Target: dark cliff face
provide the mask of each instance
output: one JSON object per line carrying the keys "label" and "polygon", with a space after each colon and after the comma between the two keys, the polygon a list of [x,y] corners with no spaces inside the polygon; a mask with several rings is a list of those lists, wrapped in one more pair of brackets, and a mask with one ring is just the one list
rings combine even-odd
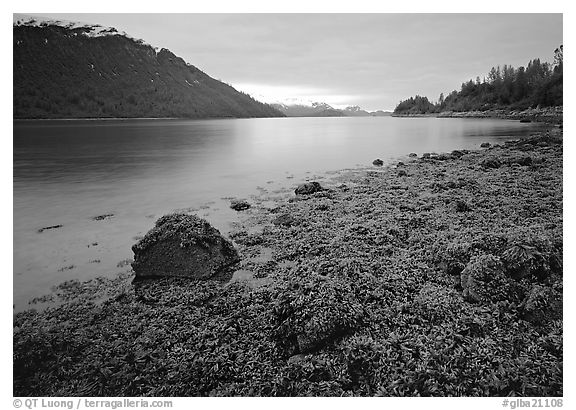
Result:
{"label": "dark cliff face", "polygon": [[159,52],[147,44],[121,35],[88,36],[89,28],[68,28],[52,25],[42,27],[20,25],[13,27],[14,118],[155,117],[211,118],[228,117],[276,117],[284,115],[267,104],[261,103],[225,84],[212,78],[167,50],[162,48]]}

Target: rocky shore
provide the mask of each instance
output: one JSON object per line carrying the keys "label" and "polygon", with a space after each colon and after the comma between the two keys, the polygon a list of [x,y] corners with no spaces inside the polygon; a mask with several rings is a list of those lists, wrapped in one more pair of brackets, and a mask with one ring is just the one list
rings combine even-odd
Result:
{"label": "rocky shore", "polygon": [[396,165],[341,172],[295,193],[278,192],[251,199],[241,210],[243,218],[230,235],[240,259],[231,278],[220,275],[217,279],[165,278],[134,281],[131,271],[115,279],[67,282],[56,289],[60,304],[41,311],[30,310],[14,316],[14,396],[511,396],[563,396],[562,239],[562,130],[557,127],[532,137],[477,149],[402,158]]}
{"label": "rocky shore", "polygon": [[478,111],[456,112],[448,111],[436,114],[438,118],[492,118],[518,120],[525,122],[541,122],[557,124],[562,124],[563,116],[563,107],[550,107],[546,108],[532,108],[524,110],[496,110]]}
{"label": "rocky shore", "polygon": [[546,108],[531,108],[524,110],[518,110],[502,109],[498,110],[470,111],[459,112],[453,111],[444,111],[439,113],[417,114],[391,114],[395,117],[426,117],[449,118],[493,118],[500,119],[519,120],[523,122],[542,122],[554,124],[562,124],[563,116],[563,107],[548,107]]}

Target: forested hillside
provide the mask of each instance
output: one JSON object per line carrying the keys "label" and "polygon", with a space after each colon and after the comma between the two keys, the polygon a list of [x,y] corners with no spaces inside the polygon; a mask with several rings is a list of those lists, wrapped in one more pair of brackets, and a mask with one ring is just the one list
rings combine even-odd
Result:
{"label": "forested hillside", "polygon": [[493,67],[482,80],[478,77],[462,84],[460,91],[453,91],[445,97],[442,93],[437,103],[433,104],[425,97],[418,96],[410,98],[399,103],[394,112],[396,114],[424,114],[451,111],[461,112],[466,111],[481,111],[501,109],[522,110],[529,108],[559,106],[563,106],[563,45],[555,50],[553,63],[542,62],[538,59],[531,60],[526,67],[515,68],[508,65]]}
{"label": "forested hillside", "polygon": [[[166,49],[159,51],[141,41],[119,34],[113,29],[103,30],[98,26],[90,27],[64,26],[53,24],[36,25],[15,23],[13,30],[13,54],[14,89],[13,96],[14,118],[158,117],[210,118],[221,117],[271,117],[284,115],[268,105],[261,103],[225,84],[212,78],[197,68],[189,64]],[[98,35],[94,35],[94,27],[99,27]]]}

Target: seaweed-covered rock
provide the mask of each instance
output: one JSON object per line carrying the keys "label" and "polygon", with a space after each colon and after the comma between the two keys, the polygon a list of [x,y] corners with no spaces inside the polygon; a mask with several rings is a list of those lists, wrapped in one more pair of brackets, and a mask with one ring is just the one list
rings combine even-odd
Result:
{"label": "seaweed-covered rock", "polygon": [[377,166],[381,166],[385,163],[380,159],[375,159],[372,163],[373,165]]}
{"label": "seaweed-covered rock", "polygon": [[319,211],[325,211],[330,209],[332,205],[332,201],[331,201],[328,199],[320,199],[317,203],[314,208],[315,209]]}
{"label": "seaweed-covered rock", "polygon": [[420,315],[428,320],[438,322],[446,320],[446,318],[451,316],[460,309],[461,301],[457,298],[458,292],[455,290],[447,287],[441,286],[431,283],[426,283],[420,290],[414,299],[417,308]]}
{"label": "seaweed-covered rock", "polygon": [[501,163],[497,158],[493,157],[489,157],[484,159],[480,162],[480,165],[484,168],[499,168],[501,165]]}
{"label": "seaweed-covered rock", "polygon": [[451,156],[455,158],[459,158],[463,156],[464,154],[464,152],[460,150],[454,150],[451,152]]}
{"label": "seaweed-covered rock", "polygon": [[460,275],[462,289],[464,298],[471,302],[477,302],[484,303],[502,300],[508,300],[509,292],[508,282],[504,272],[504,267],[500,259],[492,255],[485,255],[473,256]]}
{"label": "seaweed-covered rock", "polygon": [[288,227],[297,224],[297,220],[292,216],[288,214],[284,214],[280,215],[274,219],[272,221],[273,224],[279,226],[284,226]]}
{"label": "seaweed-covered rock", "polygon": [[346,363],[346,369],[350,380],[354,386],[372,382],[373,378],[381,369],[379,365],[385,348],[376,340],[369,336],[364,336],[354,335],[343,342],[344,359]]}
{"label": "seaweed-covered rock", "polygon": [[139,242],[133,245],[134,259],[132,266],[137,278],[163,276],[187,277],[198,279],[204,279],[212,277],[228,266],[239,261],[238,253],[231,243],[223,237],[218,230],[213,227],[206,221],[196,216],[176,213],[164,216],[157,220],[154,228],[149,231]]}
{"label": "seaweed-covered rock", "polygon": [[356,300],[349,283],[332,277],[328,278],[318,275],[314,275],[304,278],[298,278],[280,287],[275,296],[276,301],[273,313],[277,324],[275,337],[281,349],[289,355],[311,352],[320,349],[330,342],[351,332],[359,326],[364,313],[361,303]]}
{"label": "seaweed-covered rock", "polygon": [[231,208],[237,211],[240,211],[248,209],[251,207],[250,203],[244,200],[232,200],[231,203],[230,208]]}
{"label": "seaweed-covered rock", "polygon": [[261,234],[257,233],[248,234],[246,231],[239,231],[230,233],[230,236],[235,242],[248,247],[260,245],[265,242],[264,238]]}
{"label": "seaweed-covered rock", "polygon": [[516,244],[504,251],[501,258],[505,265],[507,271],[514,279],[521,279],[527,277],[534,276],[539,279],[544,279],[548,276],[550,268],[549,264],[544,256],[536,247],[523,244]]}
{"label": "seaweed-covered rock", "polygon": [[422,159],[429,159],[431,157],[431,153],[423,153],[422,155]]}
{"label": "seaweed-covered rock", "polygon": [[463,241],[457,240],[447,244],[443,241],[439,241],[433,245],[433,260],[446,274],[457,277],[457,284],[460,285],[460,275],[471,258],[473,249],[471,243]]}
{"label": "seaweed-covered rock", "polygon": [[509,164],[518,164],[522,166],[528,166],[532,164],[533,162],[533,158],[529,155],[521,155],[510,158],[508,161]]}
{"label": "seaweed-covered rock", "polygon": [[467,212],[471,210],[470,206],[464,201],[462,200],[457,200],[455,203],[455,207],[457,212]]}
{"label": "seaweed-covered rock", "polygon": [[556,291],[549,287],[539,285],[535,285],[528,294],[522,305],[522,313],[525,320],[537,325],[544,325],[552,321],[557,320],[562,318],[562,297],[561,293]]}
{"label": "seaweed-covered rock", "polygon": [[308,182],[306,183],[301,184],[296,188],[295,193],[297,195],[309,195],[323,190],[322,186],[317,182]]}
{"label": "seaweed-covered rock", "polygon": [[439,161],[444,161],[448,160],[452,158],[450,155],[444,154],[436,154],[438,155],[433,155],[429,158],[431,159]]}

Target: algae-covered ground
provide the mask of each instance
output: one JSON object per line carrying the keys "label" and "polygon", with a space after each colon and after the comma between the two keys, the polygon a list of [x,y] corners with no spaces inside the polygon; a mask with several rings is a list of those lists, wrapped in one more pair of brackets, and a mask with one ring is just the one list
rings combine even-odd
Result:
{"label": "algae-covered ground", "polygon": [[255,200],[231,235],[243,259],[231,281],[167,279],[131,283],[132,274],[82,283],[73,281],[58,287],[59,305],[43,310],[18,313],[14,320],[14,396],[190,396],[205,395],[224,396],[559,396],[563,395],[562,290],[562,132],[556,128],[533,137],[475,151],[462,151],[419,158],[408,157],[396,166],[342,172],[321,183],[327,189],[310,195],[269,195]]}

